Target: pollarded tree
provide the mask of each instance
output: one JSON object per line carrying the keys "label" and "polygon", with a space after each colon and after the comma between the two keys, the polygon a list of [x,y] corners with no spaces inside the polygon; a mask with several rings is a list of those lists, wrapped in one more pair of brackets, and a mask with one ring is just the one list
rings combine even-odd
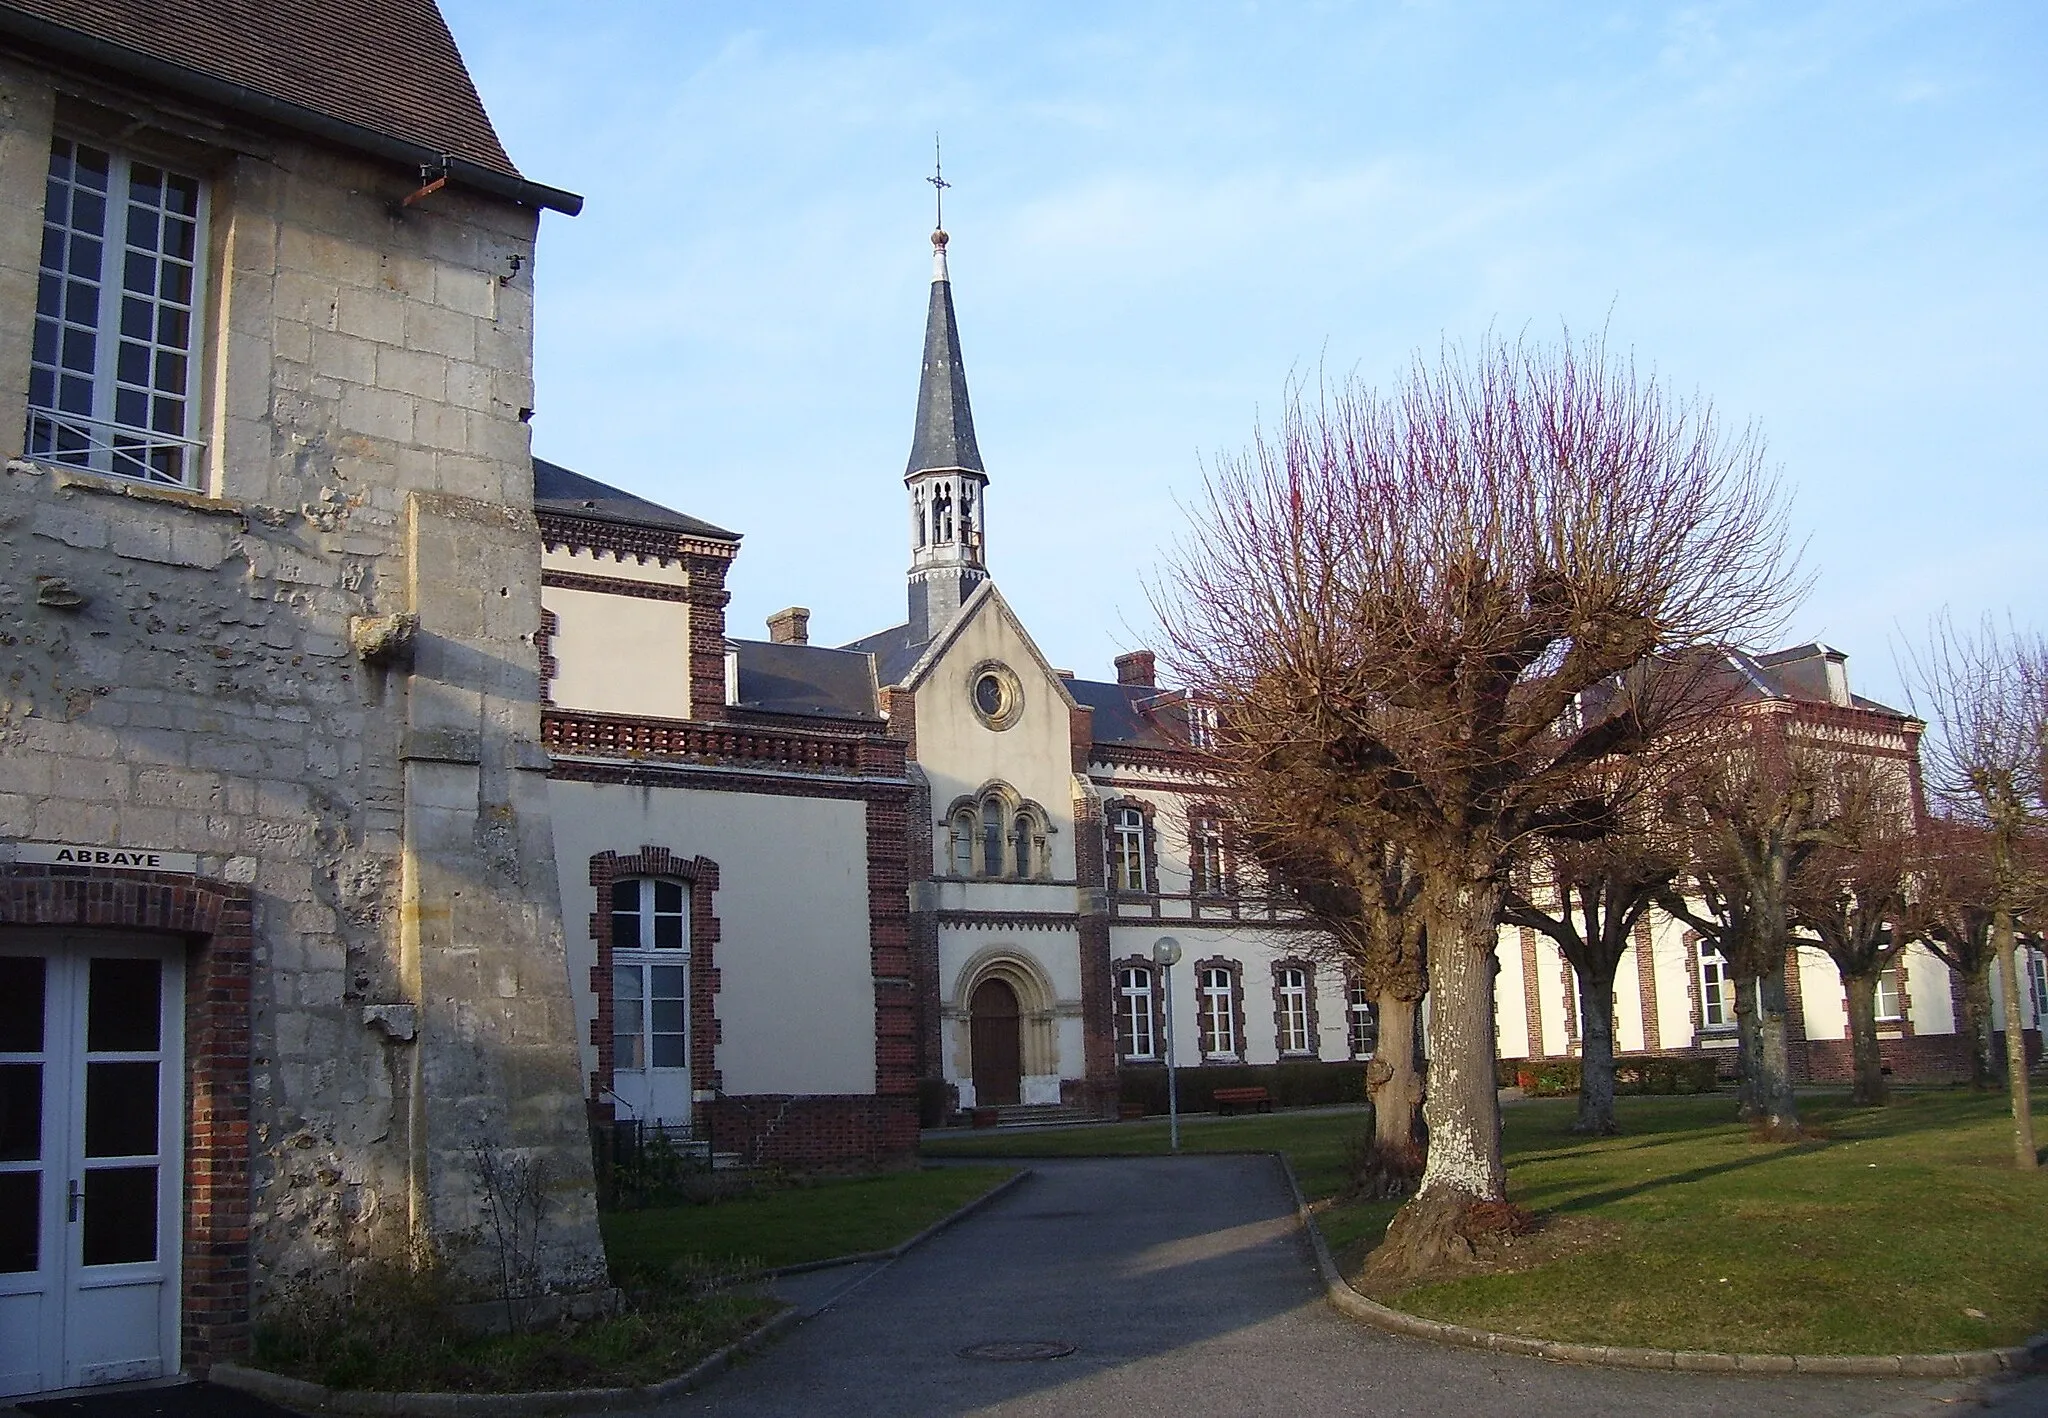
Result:
{"label": "pollarded tree", "polygon": [[[1488,342],[1469,358],[1447,350],[1433,366],[1419,360],[1389,396],[1353,384],[1312,409],[1291,397],[1280,432],[1211,471],[1203,504],[1153,597],[1166,646],[1186,682],[1212,695],[1233,727],[1216,760],[1226,780],[1310,756],[1323,782],[1342,784],[1352,814],[1401,848],[1419,871],[1431,1001],[1427,1090],[1428,1157],[1418,1193],[1398,1214],[1373,1262],[1376,1277],[1395,1281],[1470,1254],[1474,1229],[1508,1220],[1495,1083],[1494,953],[1504,885],[1538,833],[1562,827],[1596,831],[1613,817],[1611,761],[1644,752],[1690,703],[1663,678],[1627,674],[1672,647],[1745,640],[1773,626],[1790,589],[1778,494],[1754,434],[1724,435],[1704,403],[1677,401],[1599,346]],[[1576,713],[1583,692],[1619,678],[1598,715]]]}
{"label": "pollarded tree", "polygon": [[1969,1043],[1972,1088],[1985,1092],[2001,1086],[1990,980],[1996,957],[1992,936],[1991,848],[1983,829],[1942,816],[1931,817],[1921,838],[1915,873],[1920,899],[1918,938],[1955,974],[1962,984],[1962,1030]]}
{"label": "pollarded tree", "polygon": [[2014,1125],[2015,1162],[2025,1170],[2038,1166],[2030,1104],[2015,934],[2021,913],[2039,907],[2045,888],[2030,848],[2048,829],[2048,784],[2048,651],[2040,637],[2002,631],[1988,615],[1974,631],[1959,629],[1945,613],[1931,624],[1927,644],[1910,655],[1909,688],[1916,710],[1925,703],[1932,733],[1925,759],[1928,787],[1954,817],[1978,828],[1987,851],[1983,881],[1991,920],[1989,940],[2001,974],[2009,1087]]}
{"label": "pollarded tree", "polygon": [[1639,810],[1613,832],[1588,842],[1552,837],[1541,845],[1526,879],[1510,885],[1504,900],[1505,923],[1534,929],[1549,937],[1572,968],[1577,990],[1581,1037],[1581,1083],[1574,1132],[1608,1136],[1618,1131],[1615,1104],[1614,990],[1620,963],[1636,942],[1637,929],[1651,907],[1668,894],[1683,864],[1668,833],[1659,832]]}
{"label": "pollarded tree", "polygon": [[1739,1114],[1772,1137],[1790,1141],[1802,1135],[1790,1069],[1785,973],[1791,948],[1791,884],[1811,856],[1837,839],[1821,756],[1792,745],[1774,716],[1743,715],[1731,723],[1718,752],[1703,758],[1672,806],[1673,818],[1687,834],[1686,869],[1662,903],[1670,914],[1691,926],[1726,962],[1735,995],[1740,1075]]}
{"label": "pollarded tree", "polygon": [[1880,1107],[1886,1100],[1877,1015],[1879,981],[1918,931],[1920,853],[1910,781],[1896,764],[1865,757],[1843,755],[1826,760],[1826,787],[1831,797],[1836,840],[1822,844],[1793,876],[1789,898],[1794,923],[1812,933],[1835,964],[1845,991],[1852,1058],[1852,1103]]}
{"label": "pollarded tree", "polygon": [[1274,881],[1283,885],[1301,911],[1328,932],[1331,961],[1369,993],[1379,1031],[1365,1080],[1375,1122],[1372,1139],[1353,1184],[1364,1195],[1383,1199],[1410,1195],[1423,1172],[1426,1138],[1422,1115],[1424,1091],[1416,1045],[1420,1009],[1427,983],[1418,873],[1397,845],[1383,839],[1358,841],[1327,819],[1320,834],[1310,829],[1316,813],[1332,803],[1304,800],[1280,781],[1261,775],[1255,788],[1232,797],[1243,840]]}

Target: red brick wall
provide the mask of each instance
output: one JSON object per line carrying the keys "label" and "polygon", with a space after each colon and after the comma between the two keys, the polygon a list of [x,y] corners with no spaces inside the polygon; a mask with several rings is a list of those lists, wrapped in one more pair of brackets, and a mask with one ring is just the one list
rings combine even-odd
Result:
{"label": "red brick wall", "polygon": [[710,1144],[718,1152],[738,1153],[749,1165],[777,1164],[805,1169],[857,1171],[912,1164],[919,1139],[915,1096],[815,1095],[754,1095],[721,1097],[706,1110]]}
{"label": "red brick wall", "polygon": [[32,866],[0,867],[0,925],[104,927],[163,933],[186,940],[186,1140],[181,1285],[181,1368],[203,1375],[215,1359],[246,1353],[250,1341],[251,1219],[251,1022],[253,966],[251,897],[247,887],[193,877]]}

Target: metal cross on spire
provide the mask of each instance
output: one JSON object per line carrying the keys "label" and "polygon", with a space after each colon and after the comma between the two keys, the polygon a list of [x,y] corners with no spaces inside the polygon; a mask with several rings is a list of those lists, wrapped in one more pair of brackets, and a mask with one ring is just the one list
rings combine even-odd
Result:
{"label": "metal cross on spire", "polygon": [[933,175],[926,179],[935,187],[936,209],[935,227],[943,231],[943,191],[952,185],[943,179],[940,152],[939,135],[935,132],[934,146],[935,154],[935,170]]}

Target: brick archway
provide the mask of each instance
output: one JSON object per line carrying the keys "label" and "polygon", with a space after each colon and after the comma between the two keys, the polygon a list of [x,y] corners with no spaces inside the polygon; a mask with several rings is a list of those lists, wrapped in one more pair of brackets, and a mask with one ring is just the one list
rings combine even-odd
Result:
{"label": "brick archway", "polygon": [[202,1375],[214,1360],[246,1352],[250,1338],[252,900],[248,886],[180,875],[25,865],[0,867],[0,927],[105,929],[160,934],[187,942],[185,1017],[186,1140],[180,1295],[181,1366]]}

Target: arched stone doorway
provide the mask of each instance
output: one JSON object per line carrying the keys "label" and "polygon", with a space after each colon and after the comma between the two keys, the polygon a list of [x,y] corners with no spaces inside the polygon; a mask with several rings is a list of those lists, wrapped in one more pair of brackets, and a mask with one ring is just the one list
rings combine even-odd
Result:
{"label": "arched stone doorway", "polygon": [[970,1048],[975,1104],[986,1107],[1018,1104],[1021,1100],[1022,1064],[1021,1006],[1015,989],[1003,978],[991,976],[976,986],[970,1000]]}

